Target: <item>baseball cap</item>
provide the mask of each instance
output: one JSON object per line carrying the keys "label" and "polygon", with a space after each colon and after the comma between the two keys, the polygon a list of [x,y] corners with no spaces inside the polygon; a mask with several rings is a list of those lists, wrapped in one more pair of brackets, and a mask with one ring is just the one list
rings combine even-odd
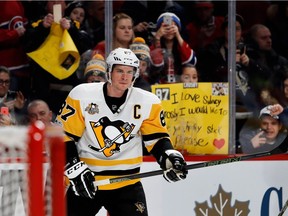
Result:
{"label": "baseball cap", "polygon": [[270,106],[267,106],[262,109],[261,110],[259,115],[259,119],[260,118],[264,115],[273,117],[275,119],[279,119],[279,116],[277,115],[271,115]]}

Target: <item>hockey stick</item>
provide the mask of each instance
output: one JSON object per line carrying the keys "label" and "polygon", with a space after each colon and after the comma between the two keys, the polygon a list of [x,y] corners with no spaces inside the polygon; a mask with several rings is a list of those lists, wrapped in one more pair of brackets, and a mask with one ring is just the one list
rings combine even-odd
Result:
{"label": "hockey stick", "polygon": [[285,212],[288,206],[288,200],[286,200],[286,201],[280,212],[279,212],[278,216],[282,216]]}
{"label": "hockey stick", "polygon": [[[225,164],[253,159],[261,157],[269,156],[277,154],[281,154],[280,153],[273,150],[271,151],[265,152],[252,154],[240,156],[232,157],[224,159],[200,163],[192,164],[186,166],[187,170],[202,168]],[[163,174],[163,170],[154,170],[156,171],[151,171],[142,173],[134,174],[126,176],[107,179],[96,181],[94,183],[95,186],[98,186],[110,184],[120,182],[136,179],[140,178],[144,178]]]}

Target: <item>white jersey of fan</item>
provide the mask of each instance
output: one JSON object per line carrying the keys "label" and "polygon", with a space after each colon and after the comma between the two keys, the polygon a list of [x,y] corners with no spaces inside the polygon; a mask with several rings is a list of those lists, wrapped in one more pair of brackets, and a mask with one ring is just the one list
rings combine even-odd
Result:
{"label": "white jersey of fan", "polygon": [[[91,83],[87,84],[81,84],[77,86],[70,92],[55,121],[61,125],[66,133],[65,141],[74,140],[77,147],[80,159],[84,161],[95,174],[96,181],[105,179],[139,172],[143,157],[142,148],[142,136],[146,148],[149,152],[160,138],[169,138],[161,102],[157,96],[150,92],[134,87],[129,88],[126,100],[116,113],[112,113],[105,101],[103,90],[104,83]],[[113,189],[125,186],[140,181],[138,179],[102,186],[98,189]]]}

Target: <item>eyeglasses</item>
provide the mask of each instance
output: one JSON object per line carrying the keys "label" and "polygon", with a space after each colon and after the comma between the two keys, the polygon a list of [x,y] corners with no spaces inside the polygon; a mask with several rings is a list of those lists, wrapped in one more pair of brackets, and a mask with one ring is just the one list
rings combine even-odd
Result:
{"label": "eyeglasses", "polygon": [[0,79],[0,85],[6,85],[6,86],[10,84],[10,80],[4,80]]}

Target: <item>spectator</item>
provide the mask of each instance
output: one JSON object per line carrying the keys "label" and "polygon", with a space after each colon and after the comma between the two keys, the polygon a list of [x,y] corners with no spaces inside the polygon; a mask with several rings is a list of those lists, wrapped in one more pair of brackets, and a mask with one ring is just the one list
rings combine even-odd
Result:
{"label": "spectator", "polygon": [[[274,1],[241,1],[236,1],[236,13],[241,14],[243,17],[245,21],[245,27],[243,30],[245,36],[246,34],[253,25],[259,23],[266,23],[268,14],[268,11],[271,4],[274,4]],[[279,2],[277,1],[275,1],[275,2]]]}
{"label": "spectator", "polygon": [[21,91],[27,98],[30,92],[30,75],[28,59],[23,48],[23,42],[22,40],[25,33],[26,29],[27,20],[24,14],[24,9],[21,2],[16,0],[17,1],[0,1],[0,40],[0,65],[5,66],[9,69],[11,77],[11,83],[10,88],[14,91]]}
{"label": "spectator", "polygon": [[[202,51],[197,54],[198,60],[197,67],[201,74],[202,80],[205,82],[228,82],[228,45],[229,41],[228,34],[228,16],[226,16],[221,28],[223,33],[223,36],[216,39],[212,42],[203,48]],[[244,23],[242,16],[236,14],[236,22],[235,24],[236,32],[235,36],[236,44],[240,45],[243,41],[242,30]],[[249,59],[245,52],[245,46],[241,47],[237,46],[238,49],[236,53],[235,58],[240,67],[244,66],[244,67],[248,65]]]}
{"label": "spectator", "polygon": [[280,55],[288,59],[288,43],[287,39],[288,35],[288,15],[286,11],[288,10],[288,3],[284,1],[271,1],[270,5],[267,9],[267,27],[270,29],[273,42],[273,49]]}
{"label": "spectator", "polygon": [[[129,47],[132,42],[134,38],[133,25],[133,21],[131,17],[124,13],[118,13],[114,15],[113,20],[113,34],[112,49],[119,48],[119,47],[124,48],[129,48]],[[98,53],[104,56],[105,56],[105,41],[101,41],[94,47],[94,51],[96,54]]]}
{"label": "spectator", "polygon": [[[75,40],[79,43],[77,47],[78,49],[82,47],[83,47],[83,50],[79,50],[80,55],[81,53],[80,59],[80,63],[77,69],[73,75],[72,77],[74,77],[76,82],[78,83],[78,79],[81,80],[83,79],[83,76],[86,65],[89,60],[91,60],[92,56],[92,52],[91,50],[93,46],[93,42],[92,39],[86,30],[87,29],[86,22],[87,12],[86,14],[87,5],[85,4],[90,4],[90,2],[85,1],[85,2],[77,0],[69,3],[66,8],[64,16],[68,19],[70,19],[72,23],[74,23],[77,28],[74,28],[75,33],[73,33],[73,38],[74,42]],[[78,35],[82,38],[77,38],[77,35]],[[80,34],[77,33],[79,32],[76,31],[80,31]],[[77,80],[76,77],[78,78]]]}
{"label": "spectator", "polygon": [[36,21],[40,18],[45,16],[46,12],[46,10],[45,8],[47,4],[47,1],[21,1],[22,4],[24,8],[25,17],[28,19],[28,25]]}
{"label": "spectator", "polygon": [[269,105],[269,103],[272,99],[272,101],[277,102],[274,97],[281,91],[279,88],[282,84],[284,78],[284,74],[288,71],[288,60],[274,51],[272,47],[271,33],[269,29],[265,26],[261,24],[256,24],[251,27],[249,34],[249,37],[246,38],[247,47],[246,48],[246,52],[249,57],[249,64],[247,68],[247,72],[251,86],[252,86],[259,104],[261,106]]}
{"label": "spectator", "polygon": [[[195,65],[197,61],[196,57],[194,52],[189,46],[183,39],[180,33],[181,25],[181,20],[173,13],[167,12],[160,15],[157,20],[157,31],[154,38],[154,44],[150,47],[151,51],[151,56],[153,69],[151,69],[151,78],[154,82],[163,83],[172,83],[179,82],[181,73],[181,68],[183,64],[189,63]],[[167,19],[169,23],[165,23]]]}
{"label": "spectator", "polygon": [[140,61],[139,68],[139,76],[135,81],[134,86],[137,87],[138,87],[151,92],[152,91],[151,86],[149,82],[149,78],[150,70],[149,72],[151,62],[150,51],[150,49],[143,38],[139,37],[136,37],[133,41],[133,42],[130,46],[130,48],[135,54]]}
{"label": "spectator", "polygon": [[210,1],[195,1],[193,10],[195,17],[193,21],[187,24],[186,28],[188,36],[188,42],[191,48],[197,53],[203,48],[214,41],[215,39],[223,36],[222,26],[223,20],[224,22],[224,17],[220,16],[214,16],[214,4]]}
{"label": "spectator", "polygon": [[81,1],[72,1],[72,2],[68,4],[64,11],[64,17],[71,21],[68,29],[68,31],[74,42],[80,54],[82,54],[86,51],[92,48],[92,44],[91,39],[87,32],[83,30],[84,23],[86,18],[86,13],[84,5],[85,4]]}
{"label": "spectator", "polygon": [[85,10],[84,3],[80,1],[73,1],[69,3],[64,11],[64,17],[65,17],[73,22],[75,22],[75,24],[79,30],[82,27],[85,20],[85,16],[86,16]]}
{"label": "spectator", "polygon": [[20,123],[23,119],[23,109],[25,105],[25,100],[24,96],[21,91],[17,91],[17,92],[9,90],[11,81],[10,72],[8,68],[4,66],[0,66],[0,107],[8,107],[8,111],[11,118],[13,124]]}
{"label": "spectator", "polygon": [[87,14],[87,19],[85,20],[84,27],[85,31],[90,35],[92,42],[92,47],[95,47],[97,44],[105,39],[105,1],[103,0],[98,0],[96,1],[87,1],[85,2],[85,6]]}
{"label": "spectator", "polygon": [[149,23],[145,21],[141,22],[138,23],[138,24],[133,27],[133,30],[136,36],[144,38],[142,37],[145,37],[148,42],[149,38],[149,30],[148,32],[149,28]]}
{"label": "spectator", "polygon": [[46,127],[52,125],[53,114],[48,105],[45,101],[41,100],[34,100],[30,102],[27,107],[28,118],[30,123],[32,123],[39,120],[40,121],[42,121],[45,125]]}
{"label": "spectator", "polygon": [[281,87],[281,92],[279,93],[279,97],[276,98],[278,99],[280,104],[285,107],[288,107],[288,74],[287,72],[284,76],[284,77]]}
{"label": "spectator", "polygon": [[[248,154],[260,152],[270,151],[274,149],[280,145],[287,136],[287,132],[283,126],[282,122],[280,121],[279,114],[283,111],[278,103],[274,105],[270,105],[263,108],[260,112],[259,117],[259,121],[250,121],[244,126],[242,131],[240,132],[239,139],[243,153]],[[255,125],[258,125],[258,128],[255,128]],[[279,112],[280,109],[280,113]]]}
{"label": "spectator", "polygon": [[84,82],[90,83],[95,82],[105,82],[107,81],[106,72],[106,63],[103,56],[99,54],[95,54],[91,60],[87,63],[84,74]]}
{"label": "spectator", "polygon": [[[167,12],[171,12],[175,14],[180,18],[182,23],[185,18],[184,9],[179,1],[174,1],[168,0],[170,1],[123,1],[120,8],[116,9],[116,12],[121,12],[125,13],[131,17],[132,17],[134,23],[133,30],[136,37],[142,37],[146,43],[149,47],[153,44],[153,40],[156,27],[154,23],[157,19],[160,13]],[[186,28],[182,24],[181,30]],[[181,31],[181,34],[185,32],[186,31]],[[115,13],[115,7],[113,7],[114,11]],[[137,10],[134,9],[137,8]]]}
{"label": "spectator", "polygon": [[[54,130],[61,130],[63,129],[59,126],[56,127],[54,123],[53,122],[54,118],[53,113],[50,109],[48,105],[45,101],[38,99],[37,99],[30,102],[27,107],[27,115],[26,117],[28,118],[26,124],[30,124],[35,122],[36,121],[41,121],[45,125],[46,131],[49,135],[49,129],[47,129],[51,126],[53,126]],[[49,151],[47,151],[45,145],[43,147],[44,149],[43,154],[47,155]],[[47,186],[46,184],[45,188],[45,190]],[[47,192],[46,190],[45,193]]]}
{"label": "spectator", "polygon": [[[241,15],[236,14],[235,32],[236,50],[235,58],[236,64],[236,107],[236,111],[242,114],[251,115],[251,112],[258,112],[259,108],[255,103],[256,97],[250,82],[247,70],[249,63],[249,57],[246,52],[246,45],[244,41],[242,29],[244,28],[244,21]],[[228,34],[228,16],[226,16],[222,25],[222,29],[224,33],[224,36],[216,39],[214,42],[208,45],[197,55],[198,59],[197,67],[201,73],[201,77],[203,82],[228,82],[228,45],[229,41]]]}
{"label": "spectator", "polygon": [[[35,61],[31,61],[31,67],[33,74],[33,86],[32,84],[33,93],[30,99],[41,99],[47,102],[53,113],[57,113],[70,90],[81,82],[78,78],[76,72],[66,78],[61,80],[55,77],[53,74],[54,69],[51,73],[45,70]],[[86,32],[80,29],[84,20],[84,7],[82,2],[73,1],[66,6],[65,13],[66,17],[61,18],[60,23],[61,28],[68,30],[69,34],[71,37],[80,55],[91,48],[90,39]],[[27,31],[25,38],[26,44],[26,53],[31,52],[37,50],[43,43],[48,37],[52,28],[52,24],[54,23],[54,16],[52,13],[48,13],[44,18],[44,19],[34,23],[32,25]]]}
{"label": "spectator", "polygon": [[182,67],[182,73],[180,79],[181,82],[184,83],[197,83],[199,79],[198,71],[197,70],[195,66],[191,64],[184,64]]}

